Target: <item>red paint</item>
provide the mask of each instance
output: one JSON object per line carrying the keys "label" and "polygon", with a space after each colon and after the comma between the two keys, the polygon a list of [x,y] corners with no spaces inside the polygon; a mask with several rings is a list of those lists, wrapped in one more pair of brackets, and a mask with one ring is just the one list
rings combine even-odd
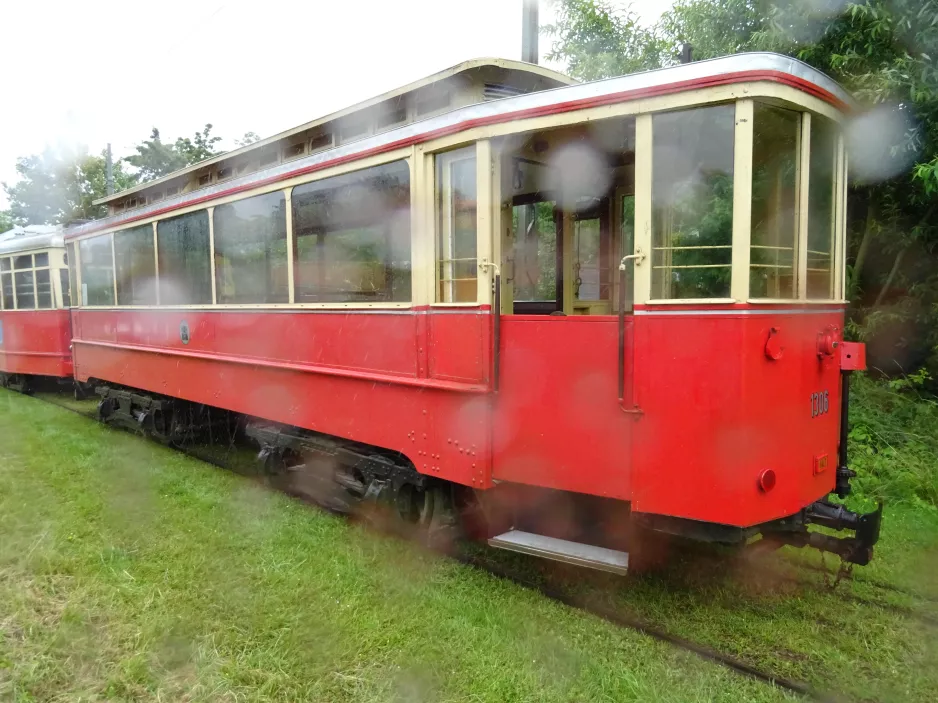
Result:
{"label": "red paint", "polygon": [[866,370],[866,352],[865,345],[861,343],[849,342],[842,342],[840,347],[841,351],[841,369],[845,371],[861,371]]}
{"label": "red paint", "polygon": [[[840,404],[839,367],[817,358],[817,336],[843,323],[843,310],[834,306],[822,310],[785,305],[773,310],[765,306],[733,306],[717,316],[706,310],[642,307],[643,314],[626,317],[626,405],[640,407],[641,416],[622,413],[617,395],[617,318],[610,316],[502,316],[501,392],[489,394],[491,363],[491,316],[473,308],[369,312],[98,311],[77,311],[75,362],[78,380],[97,378],[401,451],[422,472],[478,488],[490,488],[494,480],[629,500],[634,510],[746,527],[793,514],[833,490],[834,472],[817,472],[817,457],[836,454]],[[763,352],[771,328],[785,329],[785,354],[776,360]],[[811,395],[827,391],[829,411],[812,418]],[[184,319],[191,331],[189,344],[181,343],[179,329]]]}
{"label": "red paint", "polygon": [[19,311],[0,311],[0,323],[3,329],[0,351],[0,373],[68,377],[72,375],[72,364],[70,348],[71,335],[68,310],[23,310]]}
{"label": "red paint", "polygon": [[[843,310],[832,305],[819,313],[816,308],[788,313],[760,314],[766,307],[735,310],[725,315],[646,315],[635,317],[635,400],[645,413],[633,430],[632,507],[638,511],[748,527],[795,513],[833,490],[834,472],[814,475],[814,456],[837,453],[840,404],[840,369],[817,358],[817,336],[831,325],[843,329]],[[762,353],[771,327],[785,330],[785,355],[774,361]],[[768,494],[759,489],[757,477],[768,468],[777,475],[777,486]],[[811,395],[828,392],[828,412],[812,418]],[[779,309],[792,310],[794,306],[781,305]]]}
{"label": "red paint", "polygon": [[[181,203],[124,219],[117,223],[122,225],[162,215],[186,207],[190,207],[300,176],[416,145],[475,128],[532,118],[539,117],[699,89],[759,81],[772,82],[792,87],[822,100],[845,112],[850,112],[850,106],[831,93],[808,81],[786,73],[768,70],[752,70],[675,82],[605,95],[472,119],[376,147],[293,170],[281,175],[274,176],[224,190],[214,194],[195,197]],[[82,229],[80,235],[93,233],[116,225],[111,222]],[[66,232],[65,239],[72,239],[79,234]]]}
{"label": "red paint", "polygon": [[777,477],[775,471],[771,469],[764,470],[759,478],[759,486],[763,492],[767,493],[774,489],[777,482]]}

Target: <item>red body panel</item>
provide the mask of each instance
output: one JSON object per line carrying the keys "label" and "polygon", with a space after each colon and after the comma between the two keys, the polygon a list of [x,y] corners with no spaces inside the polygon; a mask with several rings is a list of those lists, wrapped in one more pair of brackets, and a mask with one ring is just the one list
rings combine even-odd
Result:
{"label": "red body panel", "polygon": [[[830,492],[834,486],[840,404],[840,354],[819,354],[821,336],[841,333],[843,310],[763,309],[741,306],[732,310],[646,309],[626,318],[626,407],[640,406],[642,415],[623,413],[618,401],[617,317],[502,316],[500,393],[490,393],[491,317],[488,310],[305,311],[83,310],[76,313],[75,366],[78,380],[100,379],[397,450],[409,457],[421,472],[479,488],[511,482],[628,500],[634,510],[745,527],[793,514]],[[759,486],[760,475],[770,468],[778,479],[770,491]],[[824,412],[816,413],[812,393],[823,399]]]}
{"label": "red body panel", "polygon": [[71,335],[68,310],[23,310],[19,311],[0,311],[0,323],[2,330],[0,345],[0,373],[68,377],[72,375],[72,362],[70,350]]}
{"label": "red body panel", "polygon": [[[617,363],[618,323],[615,317],[504,316],[502,323],[501,383],[493,429],[494,471],[495,479],[629,500],[631,496],[630,441],[634,420],[619,409],[617,391]],[[631,337],[633,317],[626,318],[627,346]]]}
{"label": "red body panel", "polygon": [[[636,318],[635,347],[635,400],[645,413],[634,429],[633,510],[741,526],[753,525],[792,514],[834,490],[841,394],[839,355],[818,357],[818,337],[834,327],[839,338],[843,323],[843,310],[750,310],[738,313],[682,311],[650,311]],[[778,481],[770,492],[758,487],[762,471],[773,469]],[[826,392],[826,412],[813,416],[812,394]],[[773,359],[766,348],[774,327],[773,344],[781,348],[780,358]],[[827,470],[815,474],[815,459],[827,456]]]}
{"label": "red body panel", "polygon": [[[489,424],[490,399],[486,392],[490,317],[487,311],[473,309],[461,311],[258,311],[136,310],[78,311],[75,329],[75,374],[79,380],[97,379],[210,405],[399,451],[410,458],[420,471],[469,485],[486,486],[490,479]],[[420,364],[425,349],[446,358],[444,364]],[[189,343],[182,342],[183,321],[189,329]]]}

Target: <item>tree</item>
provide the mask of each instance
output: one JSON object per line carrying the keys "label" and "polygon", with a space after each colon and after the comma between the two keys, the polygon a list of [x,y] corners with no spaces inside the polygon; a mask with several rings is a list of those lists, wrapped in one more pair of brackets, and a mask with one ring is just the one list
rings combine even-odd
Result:
{"label": "tree", "polygon": [[[93,201],[106,195],[105,162],[104,151],[99,155],[88,154],[84,147],[73,151],[48,149],[42,153],[20,158],[16,167],[19,178],[13,185],[2,184],[10,202],[9,214],[14,224],[69,224],[76,221],[96,218],[106,215],[106,208],[93,205]],[[123,189],[134,185],[135,178],[123,170],[119,161],[113,168],[116,189]]]}
{"label": "tree", "polygon": [[630,10],[619,9],[606,0],[559,0],[557,7],[557,19],[555,24],[544,27],[544,31],[555,39],[547,58],[553,61],[565,61],[569,75],[582,80],[591,80],[660,67],[665,61],[666,43],[661,41],[654,30],[646,30],[640,25],[638,16]]}
{"label": "tree", "polygon": [[253,131],[248,131],[239,139],[235,139],[235,143],[237,147],[244,147],[257,142],[260,141],[261,137]]}
{"label": "tree", "polygon": [[163,142],[158,128],[153,128],[149,139],[135,146],[136,154],[126,157],[125,161],[136,169],[140,180],[144,182],[155,179],[172,172],[202,161],[216,155],[215,145],[221,141],[221,137],[211,135],[212,124],[207,123],[201,132],[196,132],[193,138],[179,137],[171,145]]}
{"label": "tree", "polygon": [[12,215],[8,210],[6,211],[0,211],[0,234],[1,234],[11,229],[15,226]]}

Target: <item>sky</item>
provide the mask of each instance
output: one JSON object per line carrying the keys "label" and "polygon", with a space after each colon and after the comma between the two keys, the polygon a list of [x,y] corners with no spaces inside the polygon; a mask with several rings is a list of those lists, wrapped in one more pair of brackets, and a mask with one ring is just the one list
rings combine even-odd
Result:
{"label": "sky", "polygon": [[[16,181],[15,159],[51,147],[83,145],[98,153],[110,141],[115,158],[133,153],[133,145],[149,137],[151,129],[158,126],[164,141],[190,135],[210,121],[226,150],[234,147],[233,140],[250,131],[266,137],[467,60],[482,57],[520,59],[522,0],[293,0],[159,0],[147,3],[105,0],[47,2],[8,0],[0,3],[0,26],[7,28],[0,46],[3,99],[0,108],[0,182]],[[647,25],[656,21],[668,4],[660,0],[632,0],[631,7]],[[554,18],[550,0],[541,0],[540,24],[548,24]],[[549,50],[549,38],[540,37],[541,55]],[[0,189],[0,209],[7,206],[5,195]]]}

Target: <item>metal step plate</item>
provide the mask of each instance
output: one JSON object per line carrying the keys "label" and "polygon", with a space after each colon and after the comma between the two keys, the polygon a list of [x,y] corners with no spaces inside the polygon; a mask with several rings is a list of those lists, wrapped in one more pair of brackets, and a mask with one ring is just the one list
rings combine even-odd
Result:
{"label": "metal step plate", "polygon": [[487,540],[490,546],[562,562],[619,574],[626,574],[628,569],[628,553],[586,544],[516,530],[512,530]]}

